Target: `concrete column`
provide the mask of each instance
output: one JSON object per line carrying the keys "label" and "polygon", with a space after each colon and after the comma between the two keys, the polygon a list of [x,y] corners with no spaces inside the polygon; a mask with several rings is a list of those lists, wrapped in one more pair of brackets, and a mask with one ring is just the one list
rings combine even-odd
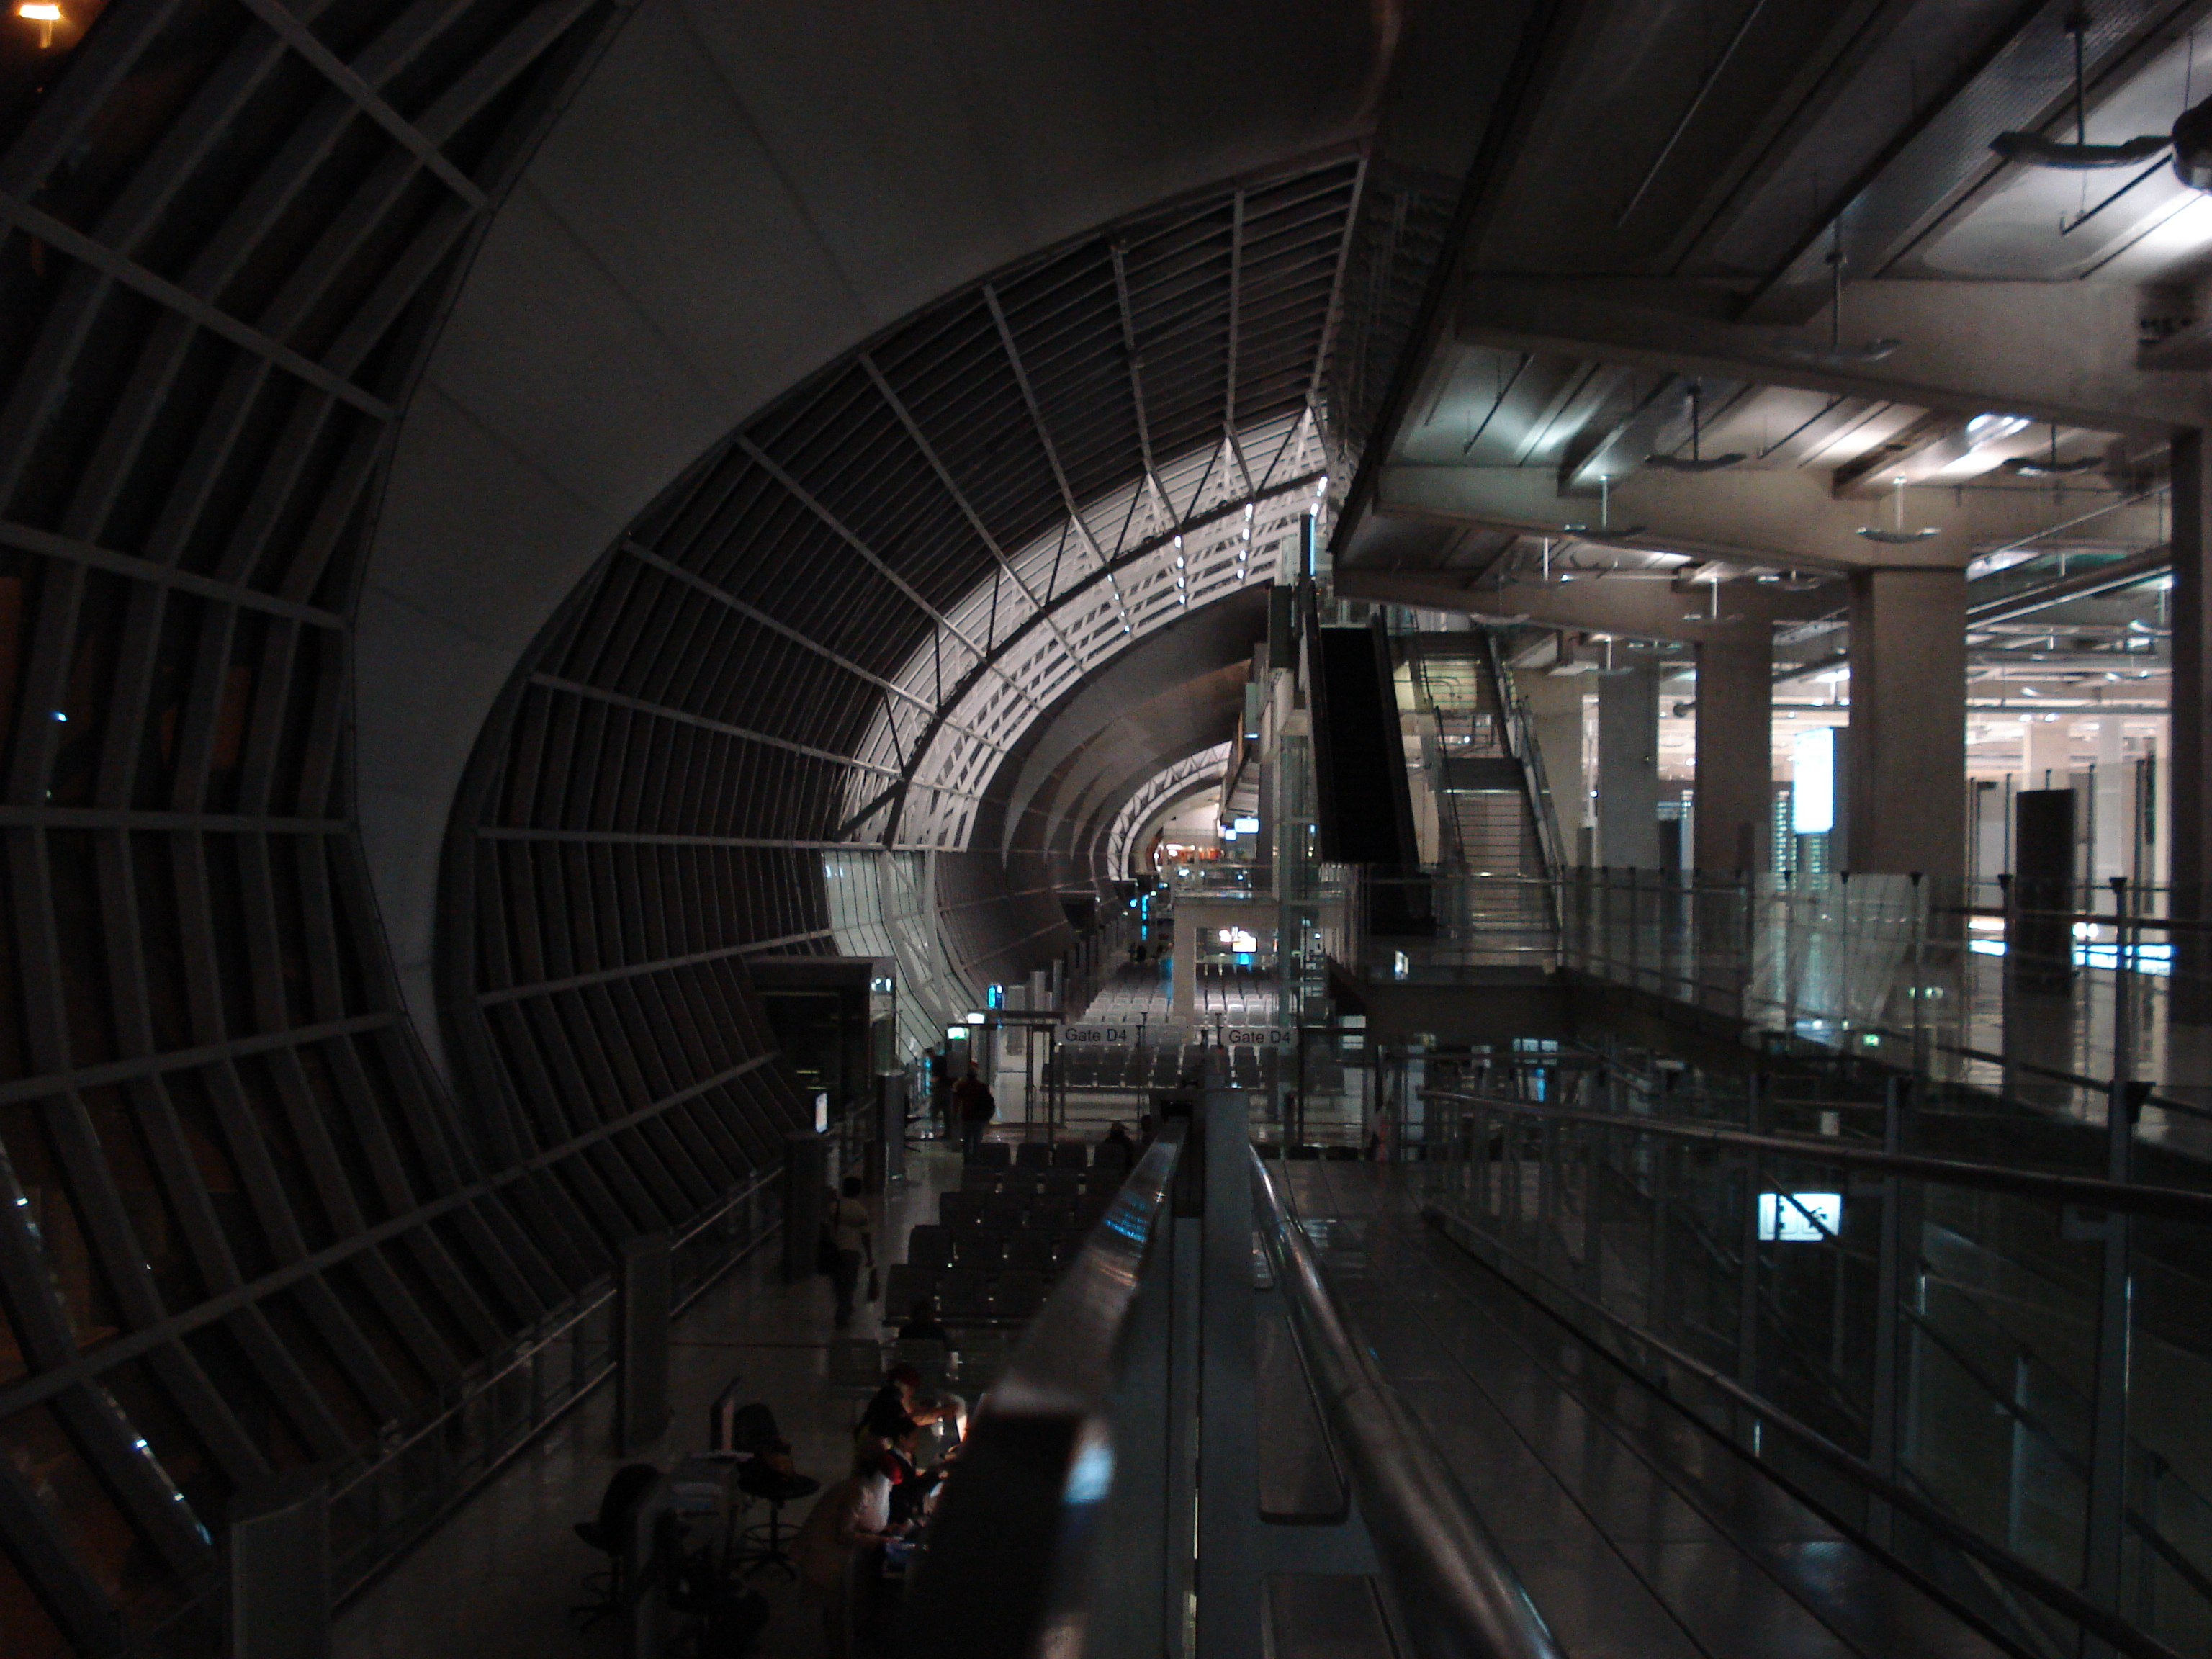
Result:
{"label": "concrete column", "polygon": [[1763,871],[1770,866],[1772,834],[1771,721],[1773,658],[1771,626],[1761,615],[1712,629],[1697,647],[1698,675],[1695,729],[1694,866],[1700,874],[1712,876]]}
{"label": "concrete column", "polygon": [[1850,858],[1853,872],[1922,873],[1935,878],[1959,878],[1965,870],[1966,675],[1964,571],[1954,569],[1863,569],[1852,574],[1850,592]]}
{"label": "concrete column", "polygon": [[2131,846],[2130,789],[2124,747],[2124,725],[2119,716],[2104,716],[2095,722],[2093,872],[2100,884],[2115,876],[2129,876]]}
{"label": "concrete column", "polygon": [[2031,713],[2024,722],[2023,771],[2016,787],[2026,792],[2071,787],[2071,718],[2051,719]]}
{"label": "concrete column", "polygon": [[1657,800],[1659,786],[1657,733],[1659,664],[1654,658],[1632,657],[1628,671],[1601,678],[1599,696],[1598,860],[1607,866],[1650,869],[1658,867]]}
{"label": "concrete column", "polygon": [[1527,703],[1552,799],[1565,861],[1576,862],[1585,798],[1583,757],[1583,690],[1582,678],[1533,673],[1516,677],[1516,687]]}

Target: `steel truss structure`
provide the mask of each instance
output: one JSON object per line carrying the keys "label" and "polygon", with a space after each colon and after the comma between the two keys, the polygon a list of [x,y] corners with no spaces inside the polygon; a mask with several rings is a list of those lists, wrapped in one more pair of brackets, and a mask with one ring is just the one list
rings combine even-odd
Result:
{"label": "steel truss structure", "polygon": [[[440,913],[447,1084],[403,1012],[358,836],[350,754],[352,618],[382,472],[425,355],[485,225],[628,10],[613,0],[113,0],[49,75],[0,109],[0,1626],[21,1653],[207,1653],[217,1640],[218,1530],[233,1496],[302,1465],[335,1465],[409,1513],[434,1513],[451,1487],[396,1492],[379,1449],[415,1444],[600,1302],[615,1249],[639,1232],[699,1235],[756,1181],[802,1112],[744,972],[749,954],[867,950],[899,961],[909,1027],[1065,943],[1054,871],[999,852],[1025,744],[1085,679],[1152,630],[1272,575],[1267,550],[1358,441],[1335,406],[1340,313],[1407,314],[1426,268],[1378,272],[1364,161],[1344,153],[1184,201],[1001,272],[899,325],[750,419],[635,522],[544,631],[485,730],[451,830]],[[1080,862],[1103,878],[1117,794],[1079,829]]]}

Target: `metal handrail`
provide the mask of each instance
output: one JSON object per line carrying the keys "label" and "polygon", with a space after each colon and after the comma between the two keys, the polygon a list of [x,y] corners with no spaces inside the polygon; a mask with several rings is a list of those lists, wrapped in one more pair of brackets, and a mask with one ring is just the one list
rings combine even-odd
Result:
{"label": "metal handrail", "polygon": [[[1507,751],[1521,766],[1525,796],[1535,829],[1547,876],[1556,878],[1568,865],[1541,756],[1525,702],[1516,696],[1494,632],[1483,630],[1487,665],[1498,708],[1500,729]],[[1557,893],[1553,893],[1554,924],[1562,922]]]}
{"label": "metal handrail", "polygon": [[[1137,1303],[1139,1279],[1166,1206],[1183,1139],[1183,1125],[1171,1121],[1140,1160],[1039,1313],[963,1443],[960,1478],[949,1483],[933,1526],[927,1564],[913,1587],[907,1659],[1025,1659],[1040,1650],[1079,1653],[1085,1562],[1103,1540],[1089,1520],[1114,1467],[1109,1422],[1119,1373],[1117,1360]],[[1099,1479],[1083,1478],[1086,1462],[1097,1469]]]}
{"label": "metal handrail", "polygon": [[1632,1130],[1679,1139],[1826,1162],[2043,1200],[2212,1225],[2212,1194],[2157,1186],[2117,1183],[2091,1177],[2061,1175],[1839,1143],[1827,1137],[1744,1131],[1660,1120],[1643,1115],[1557,1107],[1458,1091],[1424,1090],[1424,1100],[1460,1103],[1543,1119]]}
{"label": "metal handrail", "polygon": [[1413,1650],[1425,1656],[1486,1659],[1559,1659],[1560,1650],[1495,1541],[1413,1416],[1348,1328],[1301,1229],[1291,1217],[1266,1164],[1252,1152],[1258,1230],[1271,1260],[1328,1425],[1359,1495],[1360,1510]]}

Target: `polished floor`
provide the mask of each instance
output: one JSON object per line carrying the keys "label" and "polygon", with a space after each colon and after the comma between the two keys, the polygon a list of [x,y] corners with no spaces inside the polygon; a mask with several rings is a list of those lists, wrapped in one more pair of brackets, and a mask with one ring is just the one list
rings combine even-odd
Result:
{"label": "polished floor", "polygon": [[[592,1515],[610,1476],[623,1462],[609,1443],[612,1389],[605,1388],[507,1466],[429,1540],[340,1612],[334,1644],[335,1659],[468,1659],[501,1653],[551,1659],[620,1654],[623,1635],[612,1620],[579,1634],[565,1610],[582,1600],[581,1578],[605,1563],[574,1535],[573,1523]],[[677,1323],[672,1370],[674,1418],[659,1442],[637,1455],[667,1468],[706,1443],[708,1406],[733,1377],[744,1379],[746,1396],[772,1405],[801,1471],[828,1483],[845,1472],[858,1401],[830,1395],[825,1373],[833,1308],[827,1279],[782,1283],[774,1241],[746,1259]],[[885,1267],[902,1258],[910,1225],[934,1216],[938,1193],[960,1178],[951,1151],[926,1146],[911,1154],[911,1179],[881,1205],[877,1260]],[[759,1650],[763,1659],[811,1659],[823,1650],[818,1613],[800,1604],[787,1575],[769,1570],[750,1579],[772,1603],[772,1619]],[[787,1509],[787,1522],[803,1520],[806,1504]],[[864,1316],[854,1334],[873,1334]]]}
{"label": "polished floor", "polygon": [[1370,1164],[1285,1164],[1301,1218],[1317,1236],[1332,1283],[1389,1378],[1423,1422],[1571,1659],[1996,1659],[2002,1652],[1948,1610],[1848,1540],[1708,1431],[1652,1394],[1422,1224],[1403,1169]]}
{"label": "polished floor", "polygon": [[[1650,1395],[1424,1227],[1390,1165],[1299,1163],[1286,1165],[1300,1212],[1322,1238],[1330,1275],[1391,1379],[1420,1416],[1571,1659],[1995,1659],[1999,1651],[1941,1606],[1855,1547],[1714,1437]],[[336,1634],[337,1659],[395,1659],[514,1652],[553,1658],[619,1654],[623,1637],[611,1622],[579,1634],[565,1613],[599,1559],[573,1534],[622,1461],[608,1445],[611,1394],[604,1390],[508,1466],[431,1539],[343,1611]],[[674,1357],[675,1419],[647,1457],[667,1465],[704,1443],[707,1405],[734,1376],[775,1407],[802,1471],[831,1479],[848,1450],[855,1401],[830,1394],[825,1371],[832,1311],[825,1279],[782,1284],[772,1248],[751,1256],[678,1322]],[[937,1194],[958,1177],[950,1152],[925,1148],[906,1188],[883,1203],[879,1261],[899,1260],[908,1226],[934,1212]],[[763,1659],[810,1659],[823,1650],[817,1617],[780,1573],[754,1577],[773,1607]]]}

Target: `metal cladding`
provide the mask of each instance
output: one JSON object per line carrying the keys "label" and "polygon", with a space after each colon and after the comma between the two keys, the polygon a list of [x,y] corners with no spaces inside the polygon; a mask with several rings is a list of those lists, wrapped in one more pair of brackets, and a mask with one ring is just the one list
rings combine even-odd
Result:
{"label": "metal cladding", "polygon": [[[1186,201],[1024,262],[938,303],[822,371],[733,434],[641,514],[546,629],[478,745],[449,848],[444,919],[447,1030],[474,1097],[513,1113],[542,1093],[574,1018],[562,1012],[585,982],[646,1006],[750,1000],[743,958],[760,951],[892,956],[902,967],[902,1012],[915,1041],[1068,942],[1050,872],[976,836],[1004,819],[1028,738],[1076,689],[1156,628],[1273,575],[1272,543],[1307,509],[1326,451],[1317,410],[1362,169],[1349,155]],[[630,1026],[594,1021],[617,1063],[664,1066],[677,1086],[704,1086],[749,1050],[705,1018],[699,1042],[632,1058]],[[1102,854],[1112,814],[1088,827]]]}
{"label": "metal cladding", "polygon": [[[1326,364],[1377,348],[1332,318],[1358,249],[1363,163],[1343,153],[1181,204],[1020,264],[902,322],[750,420],[642,515],[545,629],[485,731],[452,829],[441,902],[444,1036],[459,1093],[429,1065],[401,1001],[360,841],[351,748],[353,621],[376,493],[410,388],[492,211],[627,9],[603,0],[474,0],[438,9],[123,1],[0,119],[0,1620],[13,1652],[209,1651],[219,1638],[218,1534],[232,1500],[292,1468],[331,1467],[393,1528],[420,1523],[536,1421],[510,1397],[560,1352],[564,1388],[593,1376],[589,1320],[623,1239],[714,1218],[802,1117],[743,969],[744,954],[873,944],[940,985],[1048,954],[1060,922],[1052,885],[969,848],[969,829],[855,826],[855,783],[946,793],[966,752],[908,738],[988,729],[977,798],[1002,798],[1029,724],[1115,653],[1111,641],[1062,652],[1076,606],[1157,577],[1162,523],[1302,488],[1322,449]],[[340,1512],[332,1550],[340,1592],[395,1544]],[[1381,304],[1407,308],[1389,259],[1370,283]],[[1066,568],[1032,580],[1035,550],[1062,539]],[[902,752],[888,764],[862,752],[872,730]]]}

